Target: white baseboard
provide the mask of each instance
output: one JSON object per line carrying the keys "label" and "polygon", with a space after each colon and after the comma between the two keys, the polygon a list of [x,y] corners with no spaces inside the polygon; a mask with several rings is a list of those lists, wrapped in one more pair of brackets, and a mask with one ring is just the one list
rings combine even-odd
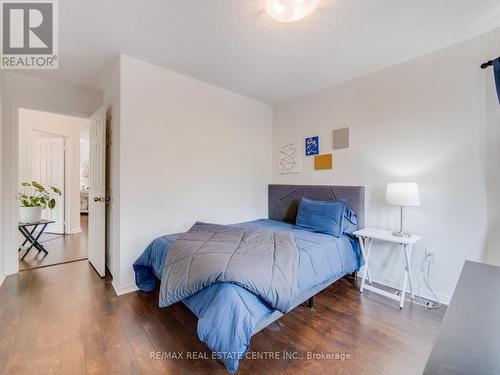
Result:
{"label": "white baseboard", "polygon": [[119,286],[112,282],[113,287],[117,296],[123,295],[129,293],[139,290],[135,284],[131,284],[124,286]]}
{"label": "white baseboard", "polygon": [[[378,276],[372,275],[372,281],[386,286],[395,289],[400,290],[401,286],[400,282]],[[116,294],[119,296],[139,290],[135,284],[130,284],[126,286],[118,286],[113,282],[112,284]],[[434,296],[427,290],[421,287],[420,296],[421,297],[431,300],[435,300]],[[448,305],[452,297],[436,293],[436,295],[439,299],[439,302],[443,304]],[[361,279],[361,274],[357,277]]]}
{"label": "white baseboard", "polygon": [[[374,275],[370,275],[372,276],[372,281],[379,284],[389,287],[394,289],[401,290],[401,281],[397,281]],[[421,285],[420,295],[418,296],[431,300],[435,300],[435,298],[432,294],[425,286]],[[449,305],[452,296],[442,295],[444,294],[435,293],[439,300],[439,302],[445,305]],[[361,272],[357,275],[360,281],[363,274]],[[415,284],[415,293],[417,296],[417,287]],[[409,292],[409,288],[407,285],[407,292]]]}
{"label": "white baseboard", "polygon": [[71,234],[77,234],[82,232],[82,230],[79,226],[78,228],[74,228],[71,232]]}
{"label": "white baseboard", "polygon": [[0,274],[0,286],[2,285],[5,280],[6,276],[4,274]]}

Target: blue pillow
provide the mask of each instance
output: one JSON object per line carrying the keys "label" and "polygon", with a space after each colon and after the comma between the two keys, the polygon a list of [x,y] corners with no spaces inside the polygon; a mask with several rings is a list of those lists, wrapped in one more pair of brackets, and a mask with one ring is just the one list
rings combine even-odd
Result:
{"label": "blue pillow", "polygon": [[336,200],[324,201],[315,201],[302,197],[299,203],[298,212],[296,218],[296,226],[315,232],[323,233],[332,235],[336,237],[340,237],[342,233],[343,229],[344,216],[346,208],[345,202]]}
{"label": "blue pillow", "polygon": [[346,207],[344,213],[344,217],[342,231],[344,233],[351,234],[355,231],[357,230],[357,214],[353,211],[350,209]]}

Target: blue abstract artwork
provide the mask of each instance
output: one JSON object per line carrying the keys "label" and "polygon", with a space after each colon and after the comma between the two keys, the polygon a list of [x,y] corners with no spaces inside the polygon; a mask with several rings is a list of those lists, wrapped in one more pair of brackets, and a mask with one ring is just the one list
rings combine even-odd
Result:
{"label": "blue abstract artwork", "polygon": [[319,136],[315,136],[313,137],[309,137],[305,139],[305,155],[307,156],[314,155],[318,155],[319,153]]}

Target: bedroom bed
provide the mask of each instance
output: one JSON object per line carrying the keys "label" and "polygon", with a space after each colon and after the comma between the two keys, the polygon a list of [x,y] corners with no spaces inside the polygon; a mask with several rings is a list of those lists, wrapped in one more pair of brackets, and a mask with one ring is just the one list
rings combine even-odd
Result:
{"label": "bedroom bed", "polygon": [[[358,270],[362,262],[359,248],[357,242],[351,235],[344,233],[338,237],[297,227],[295,221],[299,201],[303,197],[316,201],[341,200],[346,201],[346,206],[356,214],[358,228],[364,227],[364,187],[323,186],[269,185],[269,219],[263,219],[237,224],[237,226],[265,231],[292,233],[299,253],[296,288],[288,311],[307,301],[319,292],[346,275]],[[237,372],[239,360],[244,357],[249,347],[251,337],[283,315],[283,313],[271,307],[259,297],[241,286],[231,283],[224,282],[212,284],[182,301],[198,318],[197,330],[199,339],[207,344],[213,353],[213,358],[219,359],[230,372]],[[173,234],[157,238],[150,244],[134,264],[137,285],[140,290],[150,292],[156,288],[158,279],[161,279],[165,260],[174,241],[180,238],[182,234]]]}

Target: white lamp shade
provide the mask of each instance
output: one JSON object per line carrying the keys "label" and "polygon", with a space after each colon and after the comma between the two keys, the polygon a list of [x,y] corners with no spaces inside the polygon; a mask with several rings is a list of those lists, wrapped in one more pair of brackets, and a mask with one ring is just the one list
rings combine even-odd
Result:
{"label": "white lamp shade", "polygon": [[268,14],[273,18],[278,21],[283,22],[294,22],[299,20],[307,16],[312,13],[317,6],[320,0],[266,0],[265,5],[265,9]]}
{"label": "white lamp shade", "polygon": [[386,203],[391,205],[408,206],[420,206],[420,199],[418,185],[417,183],[387,183],[386,199]]}

